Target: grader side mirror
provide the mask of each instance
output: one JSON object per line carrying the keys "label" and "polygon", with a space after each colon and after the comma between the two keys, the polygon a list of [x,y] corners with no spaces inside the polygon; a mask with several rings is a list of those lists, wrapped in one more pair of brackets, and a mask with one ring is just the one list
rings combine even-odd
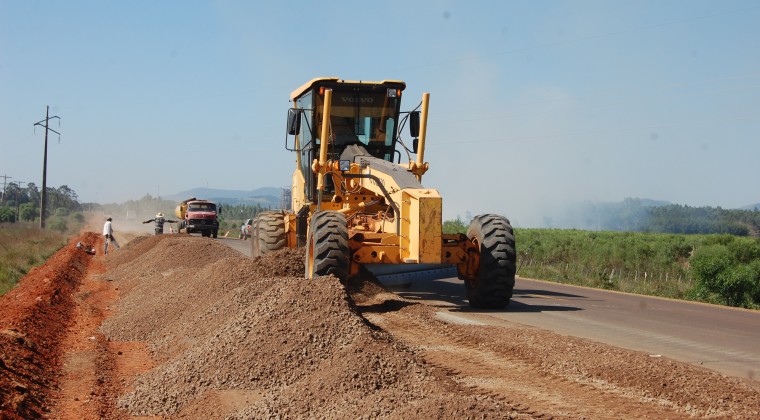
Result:
{"label": "grader side mirror", "polygon": [[300,116],[302,111],[299,109],[295,109],[291,108],[288,112],[288,118],[287,127],[289,135],[295,135],[299,133],[301,120]]}
{"label": "grader side mirror", "polygon": [[[410,112],[409,117],[409,122],[410,136],[414,138],[419,137],[420,121],[420,111],[413,111],[415,112]],[[416,146],[415,151],[416,153]]]}

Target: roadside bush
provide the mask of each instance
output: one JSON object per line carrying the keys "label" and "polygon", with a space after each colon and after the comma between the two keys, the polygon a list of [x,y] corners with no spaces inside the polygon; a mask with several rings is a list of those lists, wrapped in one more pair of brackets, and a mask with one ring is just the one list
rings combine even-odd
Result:
{"label": "roadside bush", "polygon": [[442,229],[442,233],[446,234],[466,233],[468,226],[462,219],[458,217],[454,220],[448,220],[443,222]]}
{"label": "roadside bush", "polygon": [[37,216],[38,210],[34,206],[34,204],[30,203],[25,203],[20,205],[20,216],[21,220],[28,221],[34,221]]}
{"label": "roadside bush", "polygon": [[760,302],[758,298],[760,294],[760,261],[748,259],[757,249],[757,244],[747,240],[738,240],[727,242],[722,240],[711,245],[705,246],[697,250],[690,260],[696,281],[696,292],[699,297],[709,301],[718,301],[724,305],[750,307],[757,306]]}
{"label": "roadside bush", "polygon": [[54,216],[59,217],[67,217],[69,214],[69,210],[66,208],[60,207],[56,209],[54,213]]}
{"label": "roadside bush", "polygon": [[5,222],[12,223],[16,221],[15,212],[12,208],[7,206],[2,206],[4,207],[0,207],[0,222]]}
{"label": "roadside bush", "polygon": [[82,224],[85,222],[85,218],[83,214],[79,212],[77,212],[72,216],[74,221],[80,224]]}
{"label": "roadside bush", "polygon": [[48,229],[54,230],[61,233],[66,232],[67,228],[67,224],[65,220],[60,218],[56,218],[56,219],[51,220],[48,225]]}

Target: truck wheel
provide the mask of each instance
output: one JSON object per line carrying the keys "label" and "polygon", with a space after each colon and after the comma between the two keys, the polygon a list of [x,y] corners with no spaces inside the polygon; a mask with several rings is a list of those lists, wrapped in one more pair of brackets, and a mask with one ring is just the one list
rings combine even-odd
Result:
{"label": "truck wheel", "polygon": [[265,212],[259,214],[254,222],[254,231],[252,241],[256,245],[253,245],[254,257],[263,255],[287,247],[287,239],[285,231],[285,221],[281,212]]}
{"label": "truck wheel", "polygon": [[508,305],[513,293],[516,269],[516,254],[514,234],[509,220],[501,216],[490,214],[475,216],[468,229],[467,236],[480,250],[480,263],[477,274],[476,279],[465,279],[465,285],[470,305],[477,308],[499,309]]}
{"label": "truck wheel", "polygon": [[329,211],[319,211],[313,214],[308,230],[305,257],[305,278],[311,278],[318,276],[334,275],[342,281],[346,280],[348,276],[350,253],[348,243],[348,229],[345,216],[340,213]]}
{"label": "truck wheel", "polygon": [[212,236],[213,238],[217,238],[218,234],[218,230],[216,229],[212,231]]}

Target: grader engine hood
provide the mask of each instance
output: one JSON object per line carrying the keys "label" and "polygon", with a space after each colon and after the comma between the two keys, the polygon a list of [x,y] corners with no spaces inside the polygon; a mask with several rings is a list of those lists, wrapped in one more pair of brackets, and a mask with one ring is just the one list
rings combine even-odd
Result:
{"label": "grader engine hood", "polygon": [[407,263],[440,263],[441,258],[442,208],[442,198],[436,189],[425,189],[415,175],[404,167],[369,155],[362,146],[352,145],[347,147],[341,155],[341,160],[349,160],[361,168],[360,177],[362,187],[384,197],[394,209],[395,216],[392,228],[399,237],[401,261]]}

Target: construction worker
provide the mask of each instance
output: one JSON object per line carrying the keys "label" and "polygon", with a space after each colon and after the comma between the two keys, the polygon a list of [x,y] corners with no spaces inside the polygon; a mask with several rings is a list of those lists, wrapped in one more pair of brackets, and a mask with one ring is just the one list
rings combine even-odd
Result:
{"label": "construction worker", "polygon": [[154,229],[156,235],[163,234],[164,230],[164,223],[177,223],[177,220],[171,220],[165,219],[162,212],[157,213],[155,218],[142,222],[145,224],[152,222],[155,224]]}
{"label": "construction worker", "polygon": [[104,245],[104,254],[107,254],[108,250],[109,242],[113,242],[117,249],[121,248],[120,247],[113,236],[112,219],[111,217],[108,217],[106,222],[105,222],[103,230],[103,234],[105,238]]}

